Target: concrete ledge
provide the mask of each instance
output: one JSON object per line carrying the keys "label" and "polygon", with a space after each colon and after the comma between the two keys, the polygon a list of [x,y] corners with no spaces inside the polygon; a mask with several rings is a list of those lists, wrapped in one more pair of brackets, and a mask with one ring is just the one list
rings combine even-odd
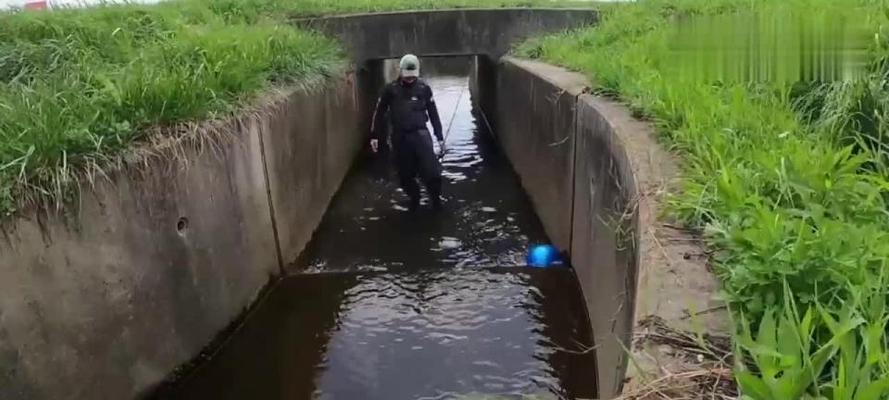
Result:
{"label": "concrete ledge", "polygon": [[[592,144],[588,149],[594,154],[608,151],[609,176],[616,178],[605,182],[616,182],[624,187],[615,187],[610,193],[619,190],[623,195],[614,197],[610,212],[612,216],[623,215],[620,229],[631,228],[634,236],[629,242],[635,250],[632,256],[623,254],[628,263],[635,262],[637,266],[628,270],[629,274],[610,276],[611,281],[599,283],[598,287],[625,288],[626,292],[621,293],[611,290],[613,306],[634,308],[634,319],[615,317],[611,330],[603,340],[610,341],[631,339],[626,333],[633,326],[653,317],[661,318],[672,328],[686,331],[725,335],[730,332],[727,313],[719,308],[725,305],[718,297],[720,283],[708,268],[706,250],[701,239],[688,231],[675,228],[677,224],[661,213],[666,193],[679,189],[675,184],[679,171],[677,158],[659,146],[652,125],[635,119],[626,107],[611,100],[591,95],[581,95],[578,100],[578,119],[586,121],[586,130],[579,125],[578,133]],[[644,340],[633,347],[633,361],[627,373],[625,389],[630,389],[641,382],[642,375],[660,376],[665,368],[674,371],[683,368],[686,360]],[[582,233],[576,232],[572,249],[578,259],[587,258],[602,261],[600,253],[579,254],[585,250],[602,248],[595,237],[591,248],[583,248]],[[579,211],[582,192],[578,188],[575,209]],[[612,356],[623,363],[624,351]],[[581,214],[575,214],[575,225],[582,219]],[[579,149],[578,158],[580,164],[581,154],[591,154]],[[600,301],[608,303],[609,298],[601,296]],[[602,203],[605,209],[609,207],[608,201]],[[622,252],[618,251],[615,256],[620,257]],[[598,231],[608,230],[603,226]],[[635,296],[628,296],[635,290]]]}
{"label": "concrete ledge", "polygon": [[483,54],[496,59],[508,52],[513,44],[526,38],[550,32],[594,24],[598,21],[598,11],[591,9],[498,8],[494,9],[464,9],[413,11],[385,13],[359,14],[295,20],[295,24],[320,31],[339,38],[349,51],[354,61],[360,66],[367,60],[397,58],[407,53],[423,56],[446,56]]}
{"label": "concrete ledge", "polygon": [[[335,82],[330,88],[309,95],[292,89],[233,119],[201,125],[182,138],[149,145],[138,163],[128,164],[92,185],[84,184],[79,204],[70,206],[67,214],[32,213],[3,225],[0,243],[0,399],[132,399],[158,383],[176,367],[197,355],[211,340],[253,302],[259,292],[304,245],[345,174],[361,141],[352,79]],[[276,224],[286,242],[276,242]]]}
{"label": "concrete ledge", "polygon": [[[676,328],[689,327],[688,313],[708,309],[717,303],[718,282],[707,270],[702,248],[688,232],[666,231],[657,214],[665,191],[676,175],[676,160],[657,143],[652,127],[632,118],[628,110],[620,104],[588,93],[589,82],[584,76],[543,63],[504,57],[497,68],[497,135],[530,196],[549,234],[557,246],[568,251],[584,295],[597,348],[597,380],[601,399],[616,396],[625,386],[625,376],[633,377],[641,371],[627,371],[628,359],[625,349],[633,349],[634,364],[657,376],[661,362],[669,362],[668,357],[651,348],[635,348],[631,343],[634,324],[657,315]],[[705,327],[719,330],[725,321],[724,315],[708,314]]]}

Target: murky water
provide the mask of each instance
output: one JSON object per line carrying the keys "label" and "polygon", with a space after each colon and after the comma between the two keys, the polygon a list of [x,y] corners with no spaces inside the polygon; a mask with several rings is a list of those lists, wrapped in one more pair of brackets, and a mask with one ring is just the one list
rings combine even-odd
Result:
{"label": "murky water", "polygon": [[404,199],[384,156],[356,169],[346,180],[300,263],[308,266],[305,272],[283,280],[214,357],[177,384],[169,397],[180,399],[449,399],[497,395],[506,398],[591,398],[595,396],[595,366],[588,326],[574,273],[568,269],[534,269],[521,267],[528,244],[547,241],[542,228],[508,163],[476,125],[465,78],[431,78],[446,131],[449,150],[444,159],[446,208],[441,213],[426,209],[411,214],[402,206]]}
{"label": "murky water", "polygon": [[314,271],[383,269],[400,266],[420,267],[439,266],[487,266],[522,265],[529,243],[548,242],[543,229],[507,160],[501,155],[487,133],[480,131],[474,115],[466,78],[435,78],[429,82],[433,88],[446,135],[447,151],[442,161],[444,182],[445,211],[436,215],[426,207],[416,215],[407,212],[405,205],[407,198],[398,187],[396,175],[385,153],[357,168],[340,190],[307,252],[302,264]]}

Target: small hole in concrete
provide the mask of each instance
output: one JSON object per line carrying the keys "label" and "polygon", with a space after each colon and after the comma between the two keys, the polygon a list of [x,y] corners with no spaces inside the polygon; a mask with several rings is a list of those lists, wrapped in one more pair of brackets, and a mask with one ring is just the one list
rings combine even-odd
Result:
{"label": "small hole in concrete", "polygon": [[183,217],[178,220],[177,225],[177,229],[178,233],[183,234],[187,230],[188,226],[188,219],[184,217]]}

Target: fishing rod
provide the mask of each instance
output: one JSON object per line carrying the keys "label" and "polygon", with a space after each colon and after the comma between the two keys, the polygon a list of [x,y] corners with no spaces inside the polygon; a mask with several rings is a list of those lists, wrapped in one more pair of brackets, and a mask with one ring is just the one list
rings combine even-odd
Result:
{"label": "fishing rod", "polygon": [[445,154],[446,154],[447,148],[445,145],[446,141],[453,126],[453,123],[458,112],[460,103],[466,89],[462,88],[459,95],[451,118],[448,124],[448,128],[446,131],[442,141],[442,145],[444,148],[438,158],[440,163],[442,161]]}

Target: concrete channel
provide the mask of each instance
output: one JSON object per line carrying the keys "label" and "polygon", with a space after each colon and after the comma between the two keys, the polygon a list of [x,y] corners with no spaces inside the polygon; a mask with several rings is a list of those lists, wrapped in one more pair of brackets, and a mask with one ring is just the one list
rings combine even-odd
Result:
{"label": "concrete channel", "polygon": [[[356,66],[326,88],[309,94],[299,89],[274,92],[241,115],[203,125],[188,135],[135,152],[115,173],[82,185],[80,201],[68,212],[32,210],[4,226],[0,245],[0,399],[226,398],[342,398],[451,398],[464,390],[511,394],[530,394],[529,382],[558,398],[611,398],[622,390],[633,324],[644,314],[677,321],[688,307],[707,308],[716,285],[698,262],[672,262],[669,253],[695,250],[662,245],[659,256],[652,241],[657,197],[649,192],[665,184],[676,164],[655,144],[648,126],[632,119],[624,107],[588,93],[589,83],[579,75],[544,64],[505,57],[510,44],[530,35],[595,23],[597,15],[589,10],[457,10],[349,16],[298,22],[339,36],[351,50]],[[363,151],[373,98],[386,78],[386,61],[409,51],[428,57],[462,57],[440,65],[442,70],[467,67],[466,103],[454,99],[458,136],[467,143],[446,173],[498,180],[485,191],[451,176],[459,195],[448,200],[451,208],[475,213],[448,227],[424,225],[408,235],[396,238],[398,220],[378,227],[375,222],[398,214],[395,189],[386,185]],[[573,271],[531,271],[520,267],[520,253],[530,242],[550,240],[569,254]],[[394,327],[414,328],[413,334],[400,338],[414,347],[432,349],[405,369],[403,353],[379,352],[369,359],[359,344]],[[459,330],[447,319],[420,324],[388,315],[385,310],[412,309],[417,300],[434,316],[436,310],[484,321]],[[457,357],[443,343],[461,336],[474,346]],[[509,350],[483,345],[494,336],[518,346],[509,359]],[[416,258],[385,241],[404,241],[424,250]],[[453,294],[489,293],[458,308]],[[684,269],[691,279],[678,281],[660,266]],[[402,379],[402,392],[381,390]],[[351,226],[377,233],[339,232]],[[514,307],[523,310],[522,315],[497,314]],[[498,230],[471,224],[491,220]],[[433,247],[415,240],[439,237]],[[470,240],[485,231],[501,239],[486,238]],[[517,368],[532,359],[542,363],[533,367]],[[238,393],[237,382],[254,388]],[[451,368],[431,368],[449,359]],[[423,393],[433,381],[445,382]],[[368,207],[370,215],[352,215]],[[463,244],[500,243],[492,247]]]}

